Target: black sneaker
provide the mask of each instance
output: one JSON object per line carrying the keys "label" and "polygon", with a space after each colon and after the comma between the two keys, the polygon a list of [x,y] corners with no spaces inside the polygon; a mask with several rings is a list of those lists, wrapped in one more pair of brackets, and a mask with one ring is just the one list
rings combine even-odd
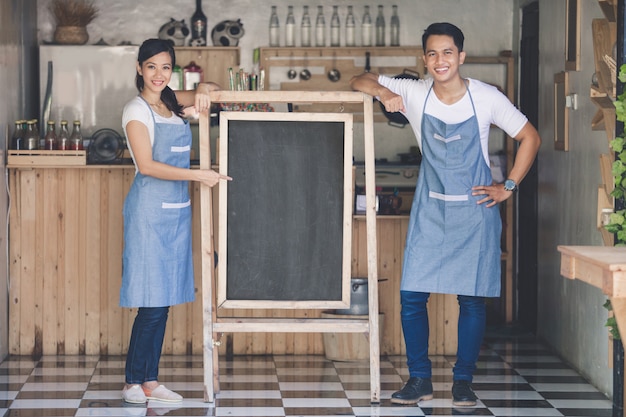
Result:
{"label": "black sneaker", "polygon": [[471,387],[471,382],[464,380],[455,380],[452,387],[453,405],[456,406],[475,406],[477,398]]}
{"label": "black sneaker", "polygon": [[422,400],[431,400],[433,397],[433,389],[431,379],[415,377],[411,377],[400,391],[394,393],[391,398],[391,403],[402,404],[415,404]]}

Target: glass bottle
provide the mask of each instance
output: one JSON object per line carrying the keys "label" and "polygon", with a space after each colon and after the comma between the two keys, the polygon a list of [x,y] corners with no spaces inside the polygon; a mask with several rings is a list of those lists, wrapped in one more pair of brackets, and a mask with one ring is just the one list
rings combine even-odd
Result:
{"label": "glass bottle", "polygon": [[323,12],[323,6],[319,5],[318,7],[318,11],[316,19],[316,47],[325,47],[325,20]]}
{"label": "glass bottle", "polygon": [[43,147],[43,139],[40,134],[39,126],[39,122],[38,119],[32,119],[33,125],[34,134],[36,142],[36,147],[31,149],[42,149]]}
{"label": "glass bottle", "polygon": [[19,150],[24,149],[24,139],[25,131],[23,127],[24,120],[16,120],[14,129],[11,141],[11,146],[10,144],[11,149]]}
{"label": "glass bottle", "polygon": [[400,24],[398,13],[398,6],[393,4],[392,9],[392,15],[390,23],[390,46],[400,46],[399,38]]}
{"label": "glass bottle", "polygon": [[169,82],[168,85],[172,90],[183,90],[183,76],[182,69],[177,63],[172,69],[171,77]]}
{"label": "glass bottle", "polygon": [[362,46],[372,46],[372,21],[368,5],[364,5],[364,12],[362,20]]}
{"label": "glass bottle", "polygon": [[353,8],[350,4],[348,7],[348,11],[346,19],[346,28],[345,45],[350,47],[355,46],[355,20],[353,12]]}
{"label": "glass bottle", "polygon": [[330,47],[336,47],[340,46],[340,21],[338,13],[338,6],[334,5],[333,8],[333,12],[331,17],[330,34]]}
{"label": "glass bottle", "polygon": [[49,120],[47,123],[47,127],[46,134],[44,140],[44,149],[49,150],[57,150],[57,139],[55,121]]}
{"label": "glass bottle", "polygon": [[70,137],[70,150],[80,150],[84,149],[83,144],[83,139],[81,131],[81,124],[79,120],[75,120],[73,123],[73,129],[72,133]]}
{"label": "glass bottle", "polygon": [[183,68],[183,86],[184,90],[195,90],[198,84],[203,81],[203,72],[202,68],[195,63],[195,61],[191,61],[188,65]]}
{"label": "glass bottle", "polygon": [[277,47],[280,45],[279,36],[280,38],[279,25],[279,21],[277,13],[277,6],[271,6],[271,13],[269,25],[269,34],[270,32],[269,43],[270,47]]}
{"label": "glass bottle", "polygon": [[285,46],[290,47],[295,47],[295,18],[293,12],[293,6],[289,5],[288,7],[288,11],[286,19],[285,28]]}
{"label": "glass bottle", "polygon": [[27,128],[24,139],[24,148],[28,150],[35,150],[39,149],[39,136],[37,132],[36,121],[34,120],[27,120]]}
{"label": "glass bottle", "polygon": [[385,46],[385,21],[383,11],[383,5],[378,5],[378,12],[376,20],[376,46]]}
{"label": "glass bottle", "polygon": [[196,8],[191,18],[191,40],[195,46],[205,46],[207,37],[207,16],[203,13],[201,5],[201,0],[196,0]]}
{"label": "glass bottle", "polygon": [[303,9],[303,14],[301,24],[301,47],[307,47],[311,46],[311,23],[310,16],[308,10],[308,6],[304,4]]}
{"label": "glass bottle", "polygon": [[60,125],[60,129],[59,133],[57,137],[57,148],[60,150],[70,150],[70,141],[69,143],[70,135],[68,129],[68,120],[61,120]]}

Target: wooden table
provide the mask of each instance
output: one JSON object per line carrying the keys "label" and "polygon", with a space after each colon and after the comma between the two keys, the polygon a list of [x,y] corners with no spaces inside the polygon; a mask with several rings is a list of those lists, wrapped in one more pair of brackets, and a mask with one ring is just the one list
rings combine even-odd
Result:
{"label": "wooden table", "polygon": [[626,335],[626,247],[582,246],[560,246],[556,247],[561,253],[561,276],[572,279],[578,279],[601,289],[610,299],[619,329]]}
{"label": "wooden table", "polygon": [[[626,335],[626,247],[580,246],[558,246],[557,248],[561,253],[561,275],[570,279],[578,279],[601,289],[610,300],[620,333]],[[615,408],[616,404],[614,404],[613,415],[619,414],[619,408]],[[624,388],[623,380],[619,384]]]}

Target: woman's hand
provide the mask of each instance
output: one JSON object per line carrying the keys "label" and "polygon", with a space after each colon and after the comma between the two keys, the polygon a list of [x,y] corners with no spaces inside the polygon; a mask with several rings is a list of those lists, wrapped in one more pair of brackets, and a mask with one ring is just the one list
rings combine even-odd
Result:
{"label": "woman's hand", "polygon": [[217,84],[212,82],[207,82],[205,83],[200,83],[197,87],[195,91],[194,105],[196,113],[201,113],[209,109],[211,101],[209,95],[210,91],[217,91],[222,88]]}
{"label": "woman's hand", "polygon": [[195,175],[194,180],[200,182],[205,185],[212,187],[216,185],[221,180],[226,180],[231,181],[232,179],[231,177],[221,174],[213,170],[197,169],[199,170],[191,170]]}

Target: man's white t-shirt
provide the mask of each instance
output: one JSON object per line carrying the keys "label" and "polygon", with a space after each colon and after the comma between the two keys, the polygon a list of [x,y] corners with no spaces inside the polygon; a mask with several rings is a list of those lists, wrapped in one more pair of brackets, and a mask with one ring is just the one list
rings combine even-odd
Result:
{"label": "man's white t-shirt", "polygon": [[[441,102],[433,91],[428,94],[433,83],[433,79],[425,79],[415,80],[395,78],[379,75],[378,82],[402,97],[406,111],[405,115],[415,134],[420,150],[422,145],[421,130],[422,115],[424,111],[428,114],[448,124],[454,124],[462,122],[473,116],[475,109],[480,131],[482,153],[486,162],[489,166],[488,142],[489,138],[489,131],[492,125],[496,125],[510,136],[515,137],[528,121],[525,115],[518,110],[505,95],[500,92],[496,87],[474,79],[467,79],[470,95],[466,93],[462,99],[451,105]],[[428,95],[428,102],[424,109],[424,102]]]}

